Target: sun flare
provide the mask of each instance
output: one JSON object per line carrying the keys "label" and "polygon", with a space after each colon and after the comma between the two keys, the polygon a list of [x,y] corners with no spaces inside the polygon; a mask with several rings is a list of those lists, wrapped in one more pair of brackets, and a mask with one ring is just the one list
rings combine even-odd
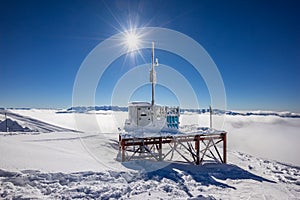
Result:
{"label": "sun flare", "polygon": [[139,38],[137,34],[132,31],[127,33],[126,34],[126,41],[128,48],[129,51],[133,51],[137,49],[138,49],[139,43]]}

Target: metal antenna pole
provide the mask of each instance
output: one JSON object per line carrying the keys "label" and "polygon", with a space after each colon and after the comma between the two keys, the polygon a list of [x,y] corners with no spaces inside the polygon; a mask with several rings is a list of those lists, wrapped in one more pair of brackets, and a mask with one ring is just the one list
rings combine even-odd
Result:
{"label": "metal antenna pole", "polygon": [[212,116],[213,112],[211,106],[209,106],[210,116],[210,128],[212,128]]}
{"label": "metal antenna pole", "polygon": [[154,62],[154,42],[152,42],[152,64],[151,73],[150,77],[151,75],[152,89],[152,99],[151,103],[152,107],[154,107],[154,103],[155,89],[155,80],[156,82],[155,78],[157,77],[155,77]]}

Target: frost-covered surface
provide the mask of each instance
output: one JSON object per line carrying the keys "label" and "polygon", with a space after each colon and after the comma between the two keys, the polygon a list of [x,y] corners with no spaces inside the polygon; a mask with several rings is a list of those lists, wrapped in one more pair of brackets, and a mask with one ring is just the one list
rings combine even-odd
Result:
{"label": "frost-covered surface", "polygon": [[172,132],[162,131],[158,132],[150,132],[142,130],[138,130],[133,132],[125,132],[121,134],[122,138],[138,138],[157,137],[169,137],[182,136],[201,135],[205,135],[220,134],[225,132],[227,131],[218,130],[206,127],[199,127],[195,125],[186,125],[182,127],[177,131],[172,130]]}
{"label": "frost-covered surface", "polygon": [[[208,163],[202,166],[195,166],[182,163],[159,163],[147,161],[141,162],[136,161],[121,163],[115,160],[118,150],[118,131],[114,124],[126,119],[127,113],[117,112],[118,119],[112,124],[111,112],[101,112],[96,114],[97,121],[105,121],[105,133],[101,133],[94,127],[90,127],[88,123],[93,113],[77,114],[88,124],[83,132],[61,131],[37,134],[32,132],[27,134],[17,132],[12,134],[2,133],[0,137],[0,198],[7,199],[27,199],[72,199],[76,198],[105,199],[233,199],[299,199],[300,193],[300,162],[298,154],[299,150],[298,141],[299,141],[300,119],[294,118],[281,118],[277,116],[226,116],[224,128],[228,133],[228,164],[218,164]],[[74,117],[68,113],[57,114],[55,110],[11,110],[16,114],[68,129],[76,129]],[[189,129],[208,125],[208,115],[199,115],[192,113],[181,115],[181,126]],[[149,172],[137,170],[137,166],[148,166],[161,164],[162,168]],[[18,118],[20,125],[23,119]],[[213,116],[216,121],[219,116]]]}

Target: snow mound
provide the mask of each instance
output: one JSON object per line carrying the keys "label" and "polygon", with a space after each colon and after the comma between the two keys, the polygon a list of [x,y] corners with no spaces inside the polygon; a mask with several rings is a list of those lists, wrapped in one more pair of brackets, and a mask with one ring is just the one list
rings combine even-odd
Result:
{"label": "snow mound", "polygon": [[15,121],[14,121],[10,119],[6,119],[6,120],[0,122],[0,132],[7,132],[5,131],[14,132],[30,132],[31,130],[27,127],[23,127]]}

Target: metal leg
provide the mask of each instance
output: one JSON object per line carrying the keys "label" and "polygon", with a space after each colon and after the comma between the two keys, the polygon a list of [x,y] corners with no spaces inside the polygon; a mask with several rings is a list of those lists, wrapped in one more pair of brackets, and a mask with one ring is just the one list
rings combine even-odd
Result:
{"label": "metal leg", "polygon": [[226,137],[227,133],[223,133],[223,163],[227,163],[227,142]]}
{"label": "metal leg", "polygon": [[159,138],[159,151],[158,149],[159,153],[159,161],[162,161],[162,138]]}
{"label": "metal leg", "polygon": [[195,143],[196,155],[196,165],[199,165],[200,163],[200,140],[199,136],[196,136],[195,139],[196,139]]}

